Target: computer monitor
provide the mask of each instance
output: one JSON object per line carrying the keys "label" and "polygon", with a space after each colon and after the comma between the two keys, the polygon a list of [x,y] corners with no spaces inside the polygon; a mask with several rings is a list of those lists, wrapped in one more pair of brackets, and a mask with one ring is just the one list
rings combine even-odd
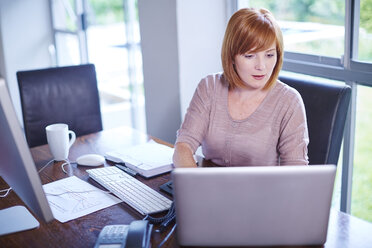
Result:
{"label": "computer monitor", "polygon": [[[35,215],[40,220],[48,222],[54,219],[53,215],[42,187],[41,181],[32,157],[16,114],[7,88],[4,79],[0,78],[0,175]],[[30,214],[26,208],[19,206],[0,210],[0,218],[2,223],[0,226],[0,235],[30,229],[39,226],[38,221]]]}

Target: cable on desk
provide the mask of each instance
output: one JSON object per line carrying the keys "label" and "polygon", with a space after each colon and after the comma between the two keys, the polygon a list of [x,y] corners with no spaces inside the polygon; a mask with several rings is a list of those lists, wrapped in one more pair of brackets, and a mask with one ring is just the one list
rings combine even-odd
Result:
{"label": "cable on desk", "polygon": [[168,234],[162,241],[158,246],[158,248],[162,248],[160,247],[162,246],[166,243],[173,233],[177,225],[178,224],[174,224],[173,228],[171,230]]}
{"label": "cable on desk", "polygon": [[[0,193],[5,192],[4,194],[0,195],[0,198],[4,198],[8,196],[8,195],[12,189],[10,186],[8,189],[4,189],[0,190]],[[70,165],[70,161],[68,159],[63,161],[66,161],[61,165],[62,171],[66,174],[67,174],[66,170],[64,168],[65,165]],[[38,171],[38,174],[43,170],[50,164],[55,161],[53,159],[49,161]],[[58,194],[47,194],[50,195],[56,195],[54,196],[61,195],[67,193],[85,193],[90,191],[85,191],[83,192],[65,192]],[[104,193],[110,193],[112,192],[100,190],[98,190]]]}
{"label": "cable on desk", "polygon": [[147,216],[143,219],[146,220],[148,220],[150,223],[155,224],[160,224],[160,232],[164,231],[165,228],[174,220],[175,220],[175,208],[174,203],[172,203],[166,215],[162,217],[153,217],[149,215],[145,215]]}
{"label": "cable on desk", "polygon": [[61,166],[62,171],[66,174],[67,174],[67,172],[64,168],[65,165],[71,165],[70,161],[67,159],[65,160],[63,161],[65,161]]}
{"label": "cable on desk", "polygon": [[[166,228],[167,226],[175,221],[176,215],[174,201],[171,205],[171,206],[166,215],[162,217],[153,217],[149,215],[145,215],[147,216],[143,219],[146,220],[148,220],[150,223],[155,224],[160,224],[160,228],[156,231],[163,232]],[[175,223],[171,230],[167,235],[162,241],[159,245],[158,248],[159,248],[164,245],[165,241],[166,243],[167,241],[174,231],[176,227],[176,225]]]}
{"label": "cable on desk", "polygon": [[7,196],[10,192],[12,189],[10,186],[8,189],[4,189],[0,190],[0,192],[6,192],[4,194],[0,195],[0,198],[3,198],[7,197]]}
{"label": "cable on desk", "polygon": [[38,172],[39,173],[43,170],[50,164],[55,161],[53,159],[51,160],[44,165]]}
{"label": "cable on desk", "polygon": [[[12,189],[10,186],[8,189],[6,189],[0,190],[0,192],[7,192],[2,195],[0,195],[0,198],[4,198],[9,194]],[[38,172],[38,174],[43,170],[50,164],[55,160],[51,160],[47,162]]]}
{"label": "cable on desk", "polygon": [[[0,190],[0,192],[7,192],[2,195],[0,195],[0,198],[4,198],[9,194],[12,189],[10,186],[8,189],[6,189]],[[51,160],[47,162],[38,172],[38,174],[43,170],[50,164],[52,164],[50,163],[54,161],[55,160]]]}
{"label": "cable on desk", "polygon": [[[65,165],[69,165],[72,163],[67,159],[62,161],[64,161],[64,162],[61,166],[62,171],[66,174],[67,174],[67,172],[64,168]],[[54,160],[53,158],[52,160],[51,160],[44,165],[38,172],[39,173],[43,170],[50,164],[55,161]]]}

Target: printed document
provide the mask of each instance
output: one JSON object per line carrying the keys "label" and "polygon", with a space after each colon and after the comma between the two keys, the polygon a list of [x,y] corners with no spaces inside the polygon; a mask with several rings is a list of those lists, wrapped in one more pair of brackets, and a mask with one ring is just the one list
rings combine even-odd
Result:
{"label": "printed document", "polygon": [[172,160],[174,149],[165,145],[159,144],[152,140],[148,142],[143,144],[112,151],[106,153],[106,158],[114,162],[124,162],[126,166],[136,171],[141,175],[147,178],[168,172],[173,169],[173,164]]}
{"label": "printed document", "polygon": [[43,188],[50,206],[55,219],[63,223],[111,206],[121,202],[121,200],[116,197],[97,188],[87,182],[82,180],[75,176],[70,177],[59,180],[43,185]]}

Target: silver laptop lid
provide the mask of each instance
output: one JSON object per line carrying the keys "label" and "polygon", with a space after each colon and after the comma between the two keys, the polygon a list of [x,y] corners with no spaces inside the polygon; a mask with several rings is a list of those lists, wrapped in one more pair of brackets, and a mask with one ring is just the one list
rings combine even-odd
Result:
{"label": "silver laptop lid", "polygon": [[332,197],[336,167],[332,165],[312,166],[285,166],[251,167],[201,168],[176,168],[172,173],[174,185],[174,200],[176,205],[177,233],[179,245],[217,246],[256,245],[315,245],[324,244],[326,240],[330,208]]}

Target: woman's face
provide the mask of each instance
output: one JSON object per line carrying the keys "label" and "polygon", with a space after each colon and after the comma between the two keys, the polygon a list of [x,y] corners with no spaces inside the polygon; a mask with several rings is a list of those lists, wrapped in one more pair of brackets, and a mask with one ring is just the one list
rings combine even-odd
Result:
{"label": "woman's face", "polygon": [[247,53],[240,55],[236,55],[234,63],[235,65],[235,69],[239,76],[241,80],[245,83],[248,88],[257,89],[262,89],[266,84],[270,78],[277,61],[277,57],[276,46],[274,42],[267,50],[251,53]]}

